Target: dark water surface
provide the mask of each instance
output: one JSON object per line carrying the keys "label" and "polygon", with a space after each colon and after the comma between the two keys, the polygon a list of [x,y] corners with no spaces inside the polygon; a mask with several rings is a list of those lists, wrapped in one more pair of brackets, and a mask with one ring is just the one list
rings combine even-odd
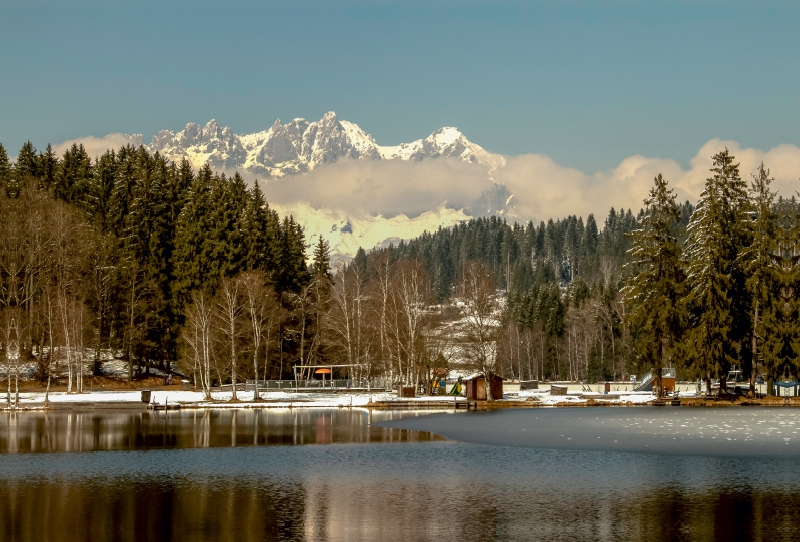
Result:
{"label": "dark water surface", "polygon": [[[441,440],[427,433],[380,427],[375,424],[398,414],[374,413],[371,426],[366,412],[340,409],[298,410],[277,412],[264,411],[149,413],[66,414],[0,413],[0,445],[4,451],[49,453],[0,453],[0,541],[145,540],[355,540],[792,540],[800,529],[800,461],[789,456],[765,457],[638,453],[609,450],[550,448],[516,442],[506,445]],[[521,423],[516,412],[503,412],[494,417],[479,413],[435,415],[427,421],[463,429],[473,423],[478,434],[489,426],[514,427]],[[528,413],[558,412],[560,425],[583,427],[602,409],[566,409]],[[641,423],[649,423],[648,412],[664,425],[658,409],[629,409]],[[709,410],[674,409],[688,415]],[[399,424],[419,424],[423,417]]]}

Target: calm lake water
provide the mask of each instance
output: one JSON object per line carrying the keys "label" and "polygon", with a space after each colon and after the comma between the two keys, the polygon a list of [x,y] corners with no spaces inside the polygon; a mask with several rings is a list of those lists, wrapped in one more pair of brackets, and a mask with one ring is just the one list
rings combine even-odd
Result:
{"label": "calm lake water", "polygon": [[[468,540],[790,540],[800,533],[800,461],[785,443],[800,422],[793,409],[552,409],[431,415],[338,409],[74,413],[0,413],[0,536],[3,541],[144,540]],[[641,451],[649,433],[661,449]],[[727,438],[725,447],[704,445],[713,436]],[[767,442],[754,453],[741,447]],[[432,430],[461,440],[442,440]],[[682,437],[691,444],[671,444]]]}

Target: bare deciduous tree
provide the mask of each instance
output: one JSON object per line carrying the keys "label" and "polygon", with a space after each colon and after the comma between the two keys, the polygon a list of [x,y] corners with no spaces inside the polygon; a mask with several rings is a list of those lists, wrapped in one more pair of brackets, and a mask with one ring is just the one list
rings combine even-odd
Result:
{"label": "bare deciduous tree", "polygon": [[471,262],[466,265],[462,279],[461,292],[465,302],[466,327],[466,339],[464,343],[464,358],[469,361],[474,368],[481,372],[487,377],[486,394],[489,401],[493,400],[487,378],[497,372],[497,341],[499,326],[499,311],[494,298],[495,294],[494,284],[489,270],[482,264],[478,262]]}
{"label": "bare deciduous tree", "polygon": [[187,323],[183,331],[183,337],[193,353],[195,373],[199,378],[206,401],[211,399],[212,342],[213,338],[214,307],[202,291],[197,291],[192,294],[192,301],[185,311]]}
{"label": "bare deciduous tree", "polygon": [[267,285],[267,276],[260,272],[249,272],[241,275],[237,278],[244,296],[244,311],[249,325],[253,364],[253,372],[255,380],[254,391],[254,400],[259,400],[258,382],[259,378],[259,355],[263,338],[265,342],[265,362],[268,357],[271,336],[279,319],[281,308],[276,298],[273,288]]}
{"label": "bare deciduous tree", "polygon": [[239,350],[238,346],[244,334],[243,318],[245,307],[241,283],[237,280],[225,278],[222,282],[217,294],[217,327],[225,342],[225,351],[227,355],[232,387],[232,401],[238,400],[236,385],[237,385],[237,371]]}
{"label": "bare deciduous tree", "polygon": [[398,359],[398,371],[402,383],[416,384],[419,358],[428,307],[431,300],[430,284],[426,273],[419,261],[407,261],[396,265],[395,270],[393,303],[394,312],[391,331],[394,336],[400,355]]}

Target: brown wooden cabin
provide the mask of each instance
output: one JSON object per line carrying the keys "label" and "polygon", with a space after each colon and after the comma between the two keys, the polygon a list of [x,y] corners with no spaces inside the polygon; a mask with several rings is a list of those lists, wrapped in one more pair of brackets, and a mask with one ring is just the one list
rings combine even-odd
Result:
{"label": "brown wooden cabin", "polygon": [[[468,376],[464,381],[466,389],[467,400],[479,401],[483,401],[487,400],[486,387],[486,378],[482,372]],[[492,399],[501,399],[503,396],[503,383],[504,379],[498,375],[491,374],[489,379]]]}
{"label": "brown wooden cabin", "polygon": [[674,368],[662,368],[662,386],[664,392],[674,392],[676,385],[676,372]]}

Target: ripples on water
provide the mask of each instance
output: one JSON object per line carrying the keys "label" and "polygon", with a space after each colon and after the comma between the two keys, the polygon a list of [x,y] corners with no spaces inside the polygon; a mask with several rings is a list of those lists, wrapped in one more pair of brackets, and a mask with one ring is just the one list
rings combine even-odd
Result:
{"label": "ripples on water", "polygon": [[[212,412],[207,426],[191,412],[146,414],[89,415],[80,423],[73,417],[72,449],[117,449],[82,453],[21,453],[0,455],[0,538],[4,540],[232,540],[641,540],[794,539],[800,519],[800,462],[790,459],[669,455],[491,445],[435,440],[429,435],[367,425],[367,414],[360,411],[298,410],[278,413],[263,411]],[[0,426],[3,450],[15,439],[17,449],[46,450],[43,440],[49,440],[52,449],[65,450],[68,415],[59,414],[58,429],[47,429],[56,422],[18,413],[19,423]],[[239,446],[255,442],[285,444],[334,443],[330,445]],[[460,423],[479,418],[464,412],[457,415]],[[594,410],[571,410],[576,421]],[[255,424],[256,416],[268,415],[269,423]],[[158,449],[144,449],[149,438]]]}

